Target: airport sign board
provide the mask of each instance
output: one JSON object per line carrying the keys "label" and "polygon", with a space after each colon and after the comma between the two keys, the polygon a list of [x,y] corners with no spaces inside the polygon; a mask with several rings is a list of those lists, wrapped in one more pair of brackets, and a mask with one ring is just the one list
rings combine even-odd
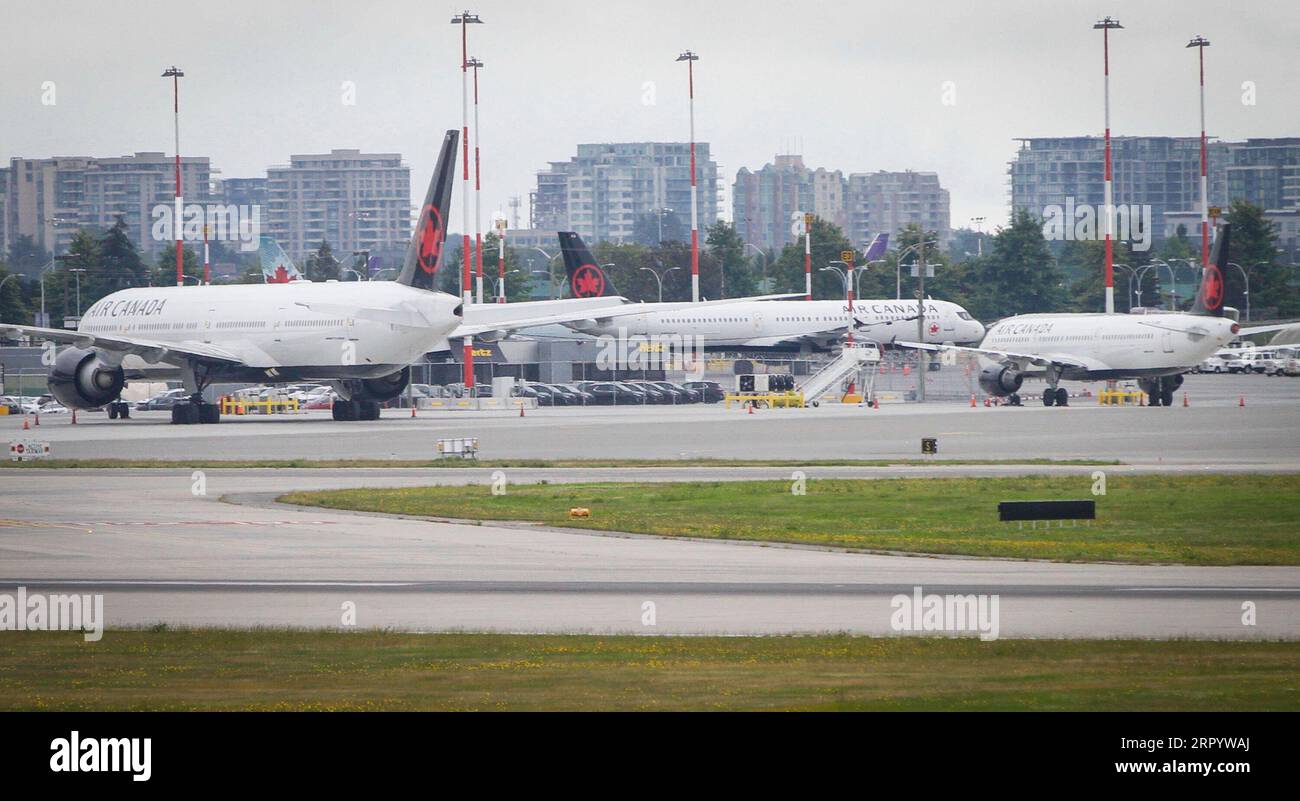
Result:
{"label": "airport sign board", "polygon": [[24,461],[40,459],[48,457],[50,450],[50,443],[28,439],[10,441],[9,450],[11,461]]}

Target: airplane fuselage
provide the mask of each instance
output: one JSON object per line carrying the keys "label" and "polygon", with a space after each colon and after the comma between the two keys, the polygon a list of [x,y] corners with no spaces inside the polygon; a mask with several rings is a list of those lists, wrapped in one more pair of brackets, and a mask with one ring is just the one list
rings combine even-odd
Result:
{"label": "airplane fuselage", "polygon": [[[1229,318],[1169,313],[1140,315],[1120,314],[1041,314],[1010,317],[990,325],[979,347],[986,349],[1070,359],[1089,365],[1088,369],[1066,368],[1060,377],[1079,380],[1152,377],[1186,372],[1235,338],[1235,321]],[[1025,370],[1026,375],[1040,375],[1044,372],[1040,367]]]}
{"label": "airplane fuselage", "polygon": [[[591,325],[574,326],[588,334],[618,336],[678,336],[698,338],[709,349],[735,348],[812,347],[831,348],[846,334],[852,319],[854,336],[885,343],[894,338],[916,338],[918,306],[917,301],[864,299],[853,301],[851,318],[847,301],[745,301],[702,309],[691,303],[645,304],[653,310]],[[947,301],[929,300],[925,302],[924,341],[932,343],[976,341],[985,329],[959,306]]]}

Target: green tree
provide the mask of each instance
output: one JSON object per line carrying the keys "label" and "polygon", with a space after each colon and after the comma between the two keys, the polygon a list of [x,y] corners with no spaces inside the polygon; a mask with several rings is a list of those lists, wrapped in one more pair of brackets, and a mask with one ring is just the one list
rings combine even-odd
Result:
{"label": "green tree", "polygon": [[979,319],[989,321],[1015,314],[1060,311],[1065,305],[1064,276],[1057,266],[1045,240],[1041,220],[1021,208],[1015,212],[1008,225],[1000,228],[992,238],[992,248],[985,248],[985,258],[968,261],[972,268],[965,278],[969,295],[968,309]]}
{"label": "green tree", "polygon": [[645,214],[639,215],[634,223],[632,241],[647,247],[656,247],[662,242],[690,242],[690,228],[673,210],[655,210]]}
{"label": "green tree", "polygon": [[757,290],[757,279],[745,254],[745,245],[734,225],[726,221],[719,221],[707,229],[706,250],[701,259],[702,291],[709,297],[742,297],[755,294]]}
{"label": "green tree", "polygon": [[[832,271],[822,269],[840,260],[843,251],[853,250],[853,246],[838,226],[820,218],[814,218],[811,233],[811,261],[813,298],[818,299],[837,299],[846,297],[843,279]],[[803,236],[786,245],[769,269],[769,276],[774,282],[773,293],[803,293],[805,289],[805,265]]]}
{"label": "green tree", "polygon": [[[154,265],[149,277],[149,285],[154,286],[176,286],[175,258],[174,243],[172,248],[165,248],[159,251],[155,259]],[[193,247],[184,247],[182,251],[182,268],[185,285],[196,285],[201,281],[202,267],[199,255]]]}
{"label": "green tree", "polygon": [[328,242],[322,241],[316,251],[307,258],[305,268],[305,276],[312,281],[338,280],[340,276],[340,262],[336,259]]}
{"label": "green tree", "polygon": [[[1300,288],[1296,287],[1294,268],[1281,262],[1278,249],[1279,239],[1277,225],[1266,219],[1263,208],[1238,199],[1227,210],[1226,219],[1232,224],[1229,259],[1249,272],[1250,303],[1253,318],[1260,319],[1264,316],[1290,317],[1300,315]],[[1229,267],[1228,274],[1224,276],[1227,303],[1244,310],[1245,302],[1245,283],[1238,268]]]}
{"label": "green tree", "polygon": [[19,323],[26,323],[30,321],[31,315],[23,285],[24,281],[24,276],[9,270],[6,264],[0,263],[0,322]]}
{"label": "green tree", "polygon": [[[146,285],[148,278],[148,270],[136,247],[128,235],[128,227],[120,215],[113,225],[106,229],[99,240],[100,256],[99,268],[92,283],[95,299],[126,287]],[[83,285],[83,297],[86,290]]]}

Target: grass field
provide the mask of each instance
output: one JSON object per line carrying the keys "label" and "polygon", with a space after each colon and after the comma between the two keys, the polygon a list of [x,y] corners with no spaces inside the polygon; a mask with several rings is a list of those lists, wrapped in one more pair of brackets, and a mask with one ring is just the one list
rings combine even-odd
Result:
{"label": "grass field", "polygon": [[209,459],[46,459],[26,462],[0,461],[0,468],[24,469],[193,468],[203,469],[362,468],[574,468],[666,467],[853,467],[995,465],[1117,465],[1122,463],[1114,460],[1070,459],[1008,459],[1004,460],[954,459],[878,459],[870,460],[836,459],[815,460],[729,459],[706,458],[684,459],[511,459],[482,460],[453,458],[431,460],[359,459],[314,460],[304,459],[282,459],[215,460]]}
{"label": "grass field", "polygon": [[0,638],[0,709],[83,710],[411,710],[675,710],[1300,710],[1300,643],[1027,640],[987,642],[969,639],[817,637],[635,637],[291,631],[135,630],[106,632],[100,643],[87,643],[74,633],[11,632]]}
{"label": "grass field", "polygon": [[[805,495],[793,495],[789,481],[510,485],[505,495],[493,495],[489,486],[383,489],[373,488],[291,493],[280,498],[290,503],[379,512],[470,519],[536,521],[554,525],[660,535],[734,539],[912,552],[1061,560],[1212,565],[1300,565],[1300,475],[1111,476],[1105,496],[1097,497],[1098,519],[1091,526],[1022,528],[997,522],[997,504],[1000,500],[1091,498],[1092,479],[1087,476],[1051,477],[807,481]],[[591,518],[570,520],[571,507],[590,508]]]}

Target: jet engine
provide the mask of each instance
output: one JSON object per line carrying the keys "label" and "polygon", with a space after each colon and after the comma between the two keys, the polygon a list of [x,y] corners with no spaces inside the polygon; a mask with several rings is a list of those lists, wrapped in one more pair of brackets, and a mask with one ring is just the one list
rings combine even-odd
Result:
{"label": "jet engine", "polygon": [[125,377],[121,366],[109,366],[96,351],[77,348],[66,348],[57,355],[54,367],[48,378],[48,384],[51,394],[67,408],[84,409],[97,408],[118,399],[125,385]]}
{"label": "jet engine", "polygon": [[355,385],[359,388],[352,393],[352,399],[360,401],[387,401],[400,395],[407,388],[410,378],[410,370],[408,366],[390,375],[371,379],[362,379]]}
{"label": "jet engine", "polygon": [[1024,378],[1023,374],[1013,366],[994,365],[985,368],[981,371],[978,381],[981,388],[989,395],[1004,397],[1017,393],[1021,388]]}

